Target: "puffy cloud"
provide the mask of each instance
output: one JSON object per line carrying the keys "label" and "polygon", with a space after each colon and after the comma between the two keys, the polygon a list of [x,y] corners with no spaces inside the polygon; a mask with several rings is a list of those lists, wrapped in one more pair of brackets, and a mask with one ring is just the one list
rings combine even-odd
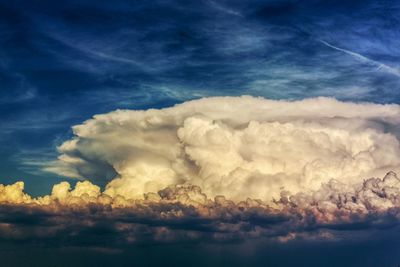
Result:
{"label": "puffy cloud", "polygon": [[318,189],[320,185],[334,179],[349,185],[357,184],[365,178],[382,175],[391,170],[398,172],[400,165],[399,131],[400,107],[396,105],[359,104],[342,102],[329,98],[317,98],[298,101],[277,101],[244,96],[207,98],[188,102],[170,108],[141,111],[129,110],[118,110],[107,114],[97,115],[92,119],[73,127],[75,137],[58,147],[62,156],[47,169],[59,174],[97,181],[111,180],[106,187],[106,193],[111,196],[121,195],[127,198],[142,198],[144,193],[158,191],[170,185],[187,183],[199,186],[209,196],[223,195],[235,201],[248,197],[261,199],[268,202],[277,197],[282,189],[295,193]]}

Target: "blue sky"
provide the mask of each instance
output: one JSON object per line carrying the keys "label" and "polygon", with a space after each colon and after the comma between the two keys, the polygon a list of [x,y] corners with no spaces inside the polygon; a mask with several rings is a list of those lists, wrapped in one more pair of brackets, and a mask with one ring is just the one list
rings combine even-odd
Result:
{"label": "blue sky", "polygon": [[320,0],[286,1],[157,1],[17,1],[0,1],[0,183],[8,183],[23,179],[29,192],[36,194],[47,193],[53,184],[66,179],[41,171],[43,164],[57,157],[56,146],[72,136],[70,127],[98,114],[118,109],[141,109],[165,107],[191,99],[209,96],[235,95],[250,95],[276,99],[299,99],[318,96],[332,96],[340,100],[382,103],[400,103],[400,47],[398,43],[400,35],[400,1],[324,1]]}

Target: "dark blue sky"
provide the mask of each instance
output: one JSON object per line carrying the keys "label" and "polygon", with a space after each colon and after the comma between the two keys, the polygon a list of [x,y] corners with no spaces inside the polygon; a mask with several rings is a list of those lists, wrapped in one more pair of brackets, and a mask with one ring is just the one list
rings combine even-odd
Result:
{"label": "dark blue sky", "polygon": [[36,194],[48,193],[53,184],[60,181],[60,177],[40,171],[44,163],[57,157],[56,146],[71,136],[70,127],[98,114],[118,109],[140,109],[164,107],[199,97],[222,95],[251,95],[277,99],[298,99],[316,96],[332,96],[342,100],[384,103],[400,103],[400,44],[400,1],[340,1],[326,0],[278,1],[223,1],[219,0],[181,1],[33,1],[0,1],[0,183],[8,183],[23,179],[29,192]]}

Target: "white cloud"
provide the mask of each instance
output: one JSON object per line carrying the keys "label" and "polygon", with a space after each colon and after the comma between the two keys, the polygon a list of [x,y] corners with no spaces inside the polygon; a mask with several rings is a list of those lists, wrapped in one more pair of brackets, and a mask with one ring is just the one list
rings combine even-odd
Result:
{"label": "white cloud", "polygon": [[282,190],[288,190],[294,194],[318,189],[322,184],[334,179],[349,185],[359,184],[366,178],[383,175],[390,170],[398,172],[400,168],[400,151],[398,129],[400,118],[400,109],[398,105],[359,104],[342,102],[329,98],[316,98],[299,101],[276,101],[246,96],[206,98],[188,102],[169,108],[159,110],[153,109],[144,111],[118,110],[107,114],[97,115],[92,119],[73,127],[75,137],[59,147],[61,155],[58,161],[47,169],[57,173],[97,181],[115,175],[114,179],[108,183],[105,193],[111,196],[121,195],[127,198],[143,198],[143,194],[160,190],[171,185],[187,183],[199,186],[209,196],[223,195],[229,199],[242,200],[248,197],[270,202],[278,197]]}

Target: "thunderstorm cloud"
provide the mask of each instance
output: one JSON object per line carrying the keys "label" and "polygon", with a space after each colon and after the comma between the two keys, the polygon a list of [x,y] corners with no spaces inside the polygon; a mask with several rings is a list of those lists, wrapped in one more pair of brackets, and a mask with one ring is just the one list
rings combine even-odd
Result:
{"label": "thunderstorm cloud", "polygon": [[400,217],[400,180],[397,176],[400,170],[400,150],[399,137],[400,105],[341,102],[331,98],[315,98],[298,101],[279,101],[243,96],[207,98],[188,102],[165,109],[133,110],[118,110],[107,114],[97,115],[82,124],[73,127],[74,137],[58,147],[60,155],[57,161],[48,163],[46,169],[55,173],[81,179],[73,189],[67,181],[54,185],[51,194],[36,198],[24,193],[24,182],[0,186],[0,236],[5,240],[38,242],[52,240],[57,244],[95,246],[109,246],[161,242],[199,242],[203,240],[221,242],[254,238],[265,238],[274,242],[291,242],[298,239],[315,240],[339,240],[353,237],[367,238],[377,230],[395,228]]}

